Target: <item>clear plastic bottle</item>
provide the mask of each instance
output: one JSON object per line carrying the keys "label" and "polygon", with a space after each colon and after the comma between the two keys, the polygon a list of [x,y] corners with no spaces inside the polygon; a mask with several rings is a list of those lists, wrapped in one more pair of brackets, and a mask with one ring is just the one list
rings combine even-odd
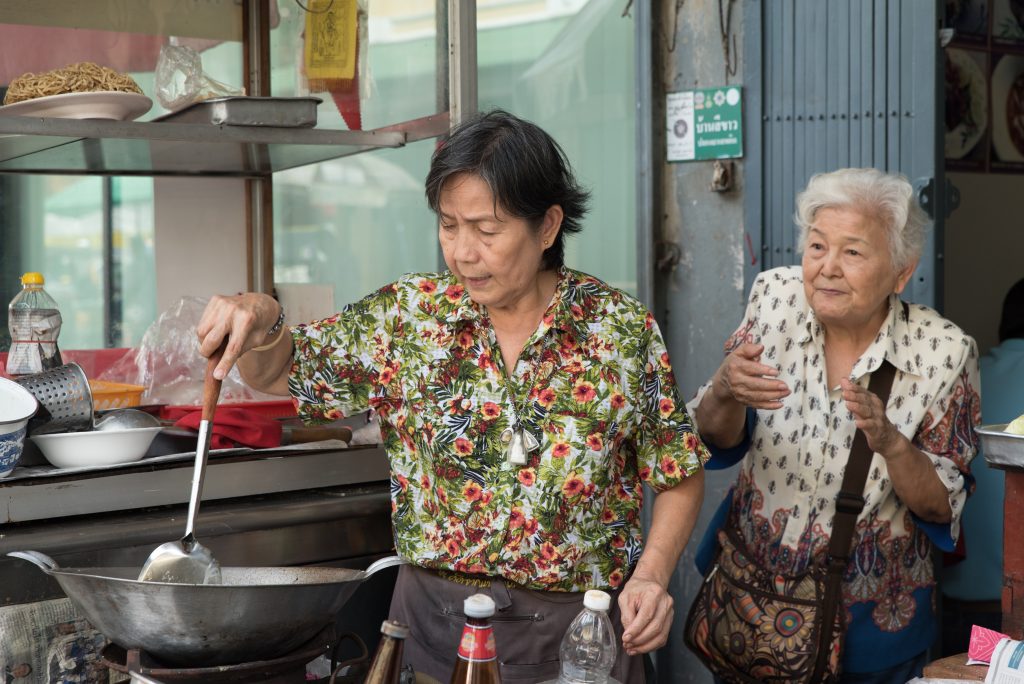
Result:
{"label": "clear plastic bottle", "polygon": [[62,361],[57,342],[62,322],[57,303],[44,289],[44,278],[39,272],[27,272],[21,278],[22,290],[9,304],[8,325],[12,341],[6,367],[7,374],[11,376],[28,375],[61,366]]}
{"label": "clear plastic bottle", "polygon": [[560,648],[560,672],[558,683],[563,684],[604,683],[610,681],[610,673],[615,663],[617,652],[613,627],[608,613],[612,599],[605,591],[591,590],[584,594],[584,608],[573,621],[563,637]]}

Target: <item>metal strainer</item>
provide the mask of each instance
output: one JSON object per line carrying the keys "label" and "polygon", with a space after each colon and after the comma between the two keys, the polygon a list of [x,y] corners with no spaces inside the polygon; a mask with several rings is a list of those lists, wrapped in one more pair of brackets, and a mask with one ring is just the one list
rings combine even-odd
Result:
{"label": "metal strainer", "polygon": [[69,363],[53,369],[30,375],[20,377],[14,380],[35,396],[41,406],[38,412],[28,425],[28,434],[39,434],[91,430],[93,426],[93,398],[86,374],[77,363]]}

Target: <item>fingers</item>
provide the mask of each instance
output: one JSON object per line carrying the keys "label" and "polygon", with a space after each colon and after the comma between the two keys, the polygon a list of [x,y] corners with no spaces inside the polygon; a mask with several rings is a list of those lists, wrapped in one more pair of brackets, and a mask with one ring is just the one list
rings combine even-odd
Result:
{"label": "fingers", "polygon": [[648,589],[636,595],[629,601],[631,617],[627,624],[626,609],[620,595],[620,607],[624,629],[623,638],[623,647],[629,656],[651,651],[663,646],[667,641],[674,611],[673,598],[658,586],[656,591]]}
{"label": "fingers", "polygon": [[261,343],[273,322],[264,324],[264,319],[276,318],[279,307],[273,298],[259,293],[247,293],[233,296],[212,296],[196,328],[200,354],[208,359],[223,347],[223,353],[213,373],[217,379],[224,379],[242,354]]}
{"label": "fingers", "polygon": [[777,379],[779,369],[759,362],[763,344],[742,344],[725,358],[719,372],[721,387],[737,401],[744,405],[756,408],[775,409],[781,408],[783,399],[791,393],[785,381]]}

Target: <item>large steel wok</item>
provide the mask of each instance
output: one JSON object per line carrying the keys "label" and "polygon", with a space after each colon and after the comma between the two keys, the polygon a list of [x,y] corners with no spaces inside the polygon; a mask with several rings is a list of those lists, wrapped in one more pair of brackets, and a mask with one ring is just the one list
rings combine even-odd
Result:
{"label": "large steel wok", "polygon": [[101,634],[126,649],[141,648],[167,665],[200,666],[233,664],[279,657],[303,645],[336,619],[337,613],[362,582],[377,571],[403,563],[396,555],[376,561],[364,571],[329,567],[224,567],[221,585],[176,584],[138,581],[139,568],[59,568],[53,559],[37,551],[13,551],[6,555],[32,562],[57,581],[69,599]]}

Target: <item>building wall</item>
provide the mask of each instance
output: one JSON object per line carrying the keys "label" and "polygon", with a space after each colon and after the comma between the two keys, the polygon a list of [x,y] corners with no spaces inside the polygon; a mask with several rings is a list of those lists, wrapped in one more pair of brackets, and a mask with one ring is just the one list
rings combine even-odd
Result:
{"label": "building wall", "polygon": [[[729,0],[688,0],[684,4],[666,0],[654,6],[654,63],[662,68],[654,87],[655,172],[663,177],[659,187],[662,196],[656,200],[655,243],[663,243],[655,252],[664,257],[666,244],[678,252],[679,262],[670,270],[658,269],[655,300],[658,319],[665,335],[681,393],[687,401],[718,367],[725,339],[738,324],[744,309],[743,274],[744,252],[743,160],[735,160],[735,188],[725,193],[710,191],[714,162],[665,163],[665,93],[688,89],[740,84],[740,68],[735,76],[726,76],[718,9],[730,4]],[[712,682],[710,675],[682,643],[682,628],[692,597],[702,579],[694,568],[694,551],[735,472],[708,472],[702,514],[670,587],[675,600],[675,620],[668,647],[658,654],[659,682]],[[742,47],[742,4],[733,2],[730,24],[737,51]],[[737,65],[743,55],[732,53]]]}

